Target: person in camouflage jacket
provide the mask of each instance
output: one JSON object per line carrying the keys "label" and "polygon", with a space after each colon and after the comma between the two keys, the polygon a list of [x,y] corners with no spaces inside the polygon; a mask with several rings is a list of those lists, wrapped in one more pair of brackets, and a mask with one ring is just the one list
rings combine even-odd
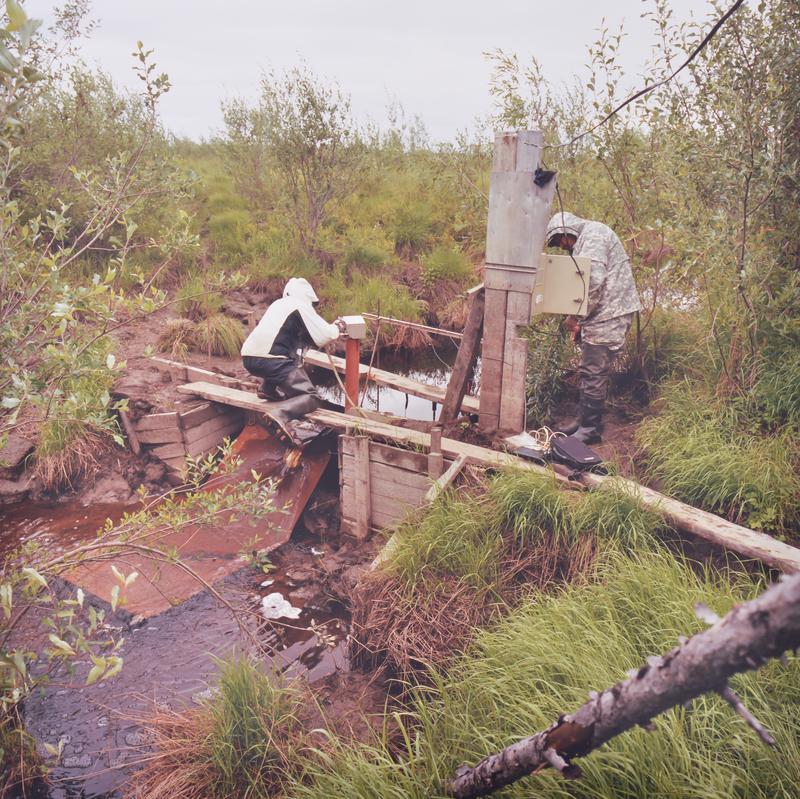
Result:
{"label": "person in camouflage jacket", "polygon": [[601,441],[602,422],[611,365],[623,345],[634,315],[641,307],[631,268],[630,260],[619,238],[610,227],[600,222],[583,219],[571,213],[560,212],[553,215],[548,225],[546,239],[548,246],[558,247],[574,255],[592,258],[588,292],[588,312],[584,318],[568,317],[567,324],[573,335],[573,340],[581,345],[580,380],[580,402],[577,420],[561,430],[588,444]]}

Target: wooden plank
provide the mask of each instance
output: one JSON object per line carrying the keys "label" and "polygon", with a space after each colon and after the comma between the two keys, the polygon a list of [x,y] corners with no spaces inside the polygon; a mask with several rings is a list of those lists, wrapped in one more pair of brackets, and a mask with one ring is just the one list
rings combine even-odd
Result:
{"label": "wooden plank", "polygon": [[183,442],[183,433],[177,425],[173,427],[167,427],[154,430],[147,430],[141,431],[138,435],[140,442],[147,444],[155,444]]}
{"label": "wooden plank", "polygon": [[485,291],[485,298],[482,351],[481,350],[482,359],[502,360],[504,345],[504,336],[507,296],[507,292],[488,288]]}
{"label": "wooden plank", "polygon": [[149,414],[140,418],[134,423],[136,428],[137,433],[150,430],[156,430],[168,428],[177,427],[179,423],[177,412],[159,413]]}
{"label": "wooden plank", "polygon": [[532,293],[535,286],[537,271],[533,269],[512,269],[505,266],[486,263],[484,274],[484,283],[487,290],[515,291]]}
{"label": "wooden plank", "polygon": [[526,325],[530,324],[531,314],[531,293],[513,290],[508,292],[507,297],[507,302],[506,319],[519,325]]}
{"label": "wooden plank", "polygon": [[429,488],[424,497],[424,501],[426,504],[434,501],[443,490],[453,483],[464,467],[467,463],[467,455],[459,455],[450,466]]}
{"label": "wooden plank", "polygon": [[[446,392],[445,388],[429,385],[413,379],[374,367],[370,370],[368,366],[360,363],[359,373],[363,381],[368,374],[370,381],[378,385],[392,388],[404,393],[441,404],[445,401]],[[330,361],[326,354],[310,349],[305,356],[305,364],[344,373],[345,369],[344,359],[332,355]],[[473,413],[478,412],[479,402],[478,398],[464,395],[461,406],[464,411]]]}
{"label": "wooden plank", "polygon": [[245,409],[264,413],[274,404],[259,398],[253,393],[210,383],[206,381],[200,381],[178,386],[177,391],[184,394],[195,395],[217,402]]}
{"label": "wooden plank", "polygon": [[184,429],[188,430],[204,422],[217,416],[222,409],[218,404],[205,402],[180,413],[180,422]]}
{"label": "wooden plank", "polygon": [[227,430],[238,425],[243,426],[244,422],[243,414],[239,411],[235,409],[228,409],[194,427],[184,430],[184,439],[187,444],[192,444],[222,430]]}
{"label": "wooden plank", "polygon": [[155,447],[149,452],[156,457],[161,458],[185,457],[186,451],[184,443],[173,443]]}
{"label": "wooden plank", "polygon": [[193,456],[201,455],[213,450],[223,443],[224,438],[229,437],[233,437],[240,432],[244,425],[244,419],[233,420],[224,427],[218,428],[204,437],[186,443],[186,451]]}
{"label": "wooden plank", "polygon": [[[380,463],[417,473],[423,473],[427,466],[427,454],[401,449],[394,446],[379,443],[373,441],[370,447],[370,459],[372,463]],[[350,436],[342,436],[340,439],[341,449],[344,455],[355,456],[355,447],[354,438]]]}
{"label": "wooden plank", "polygon": [[506,358],[503,365],[503,378],[498,429],[501,434],[515,434],[524,430],[525,420],[526,394],[525,390],[527,366],[528,344],[525,339],[516,338],[506,341]]}
{"label": "wooden plank", "polygon": [[371,513],[370,467],[369,450],[370,441],[368,437],[359,435],[355,439],[354,500],[354,517],[356,521],[356,536],[363,539],[369,534]]}
{"label": "wooden plank", "polygon": [[616,482],[647,505],[663,515],[668,521],[676,527],[748,558],[754,558],[787,573],[800,572],[800,549],[780,541],[767,534],[743,527],[713,514],[693,507],[673,498],[624,478],[599,475],[587,472],[580,475],[580,482],[589,487],[598,487],[608,483]]}
{"label": "wooden plank", "polygon": [[495,135],[492,169],[493,172],[514,172],[516,169],[517,145],[517,137],[515,132],[500,132]]}
{"label": "wooden plank", "polygon": [[131,449],[133,453],[138,455],[141,451],[140,440],[127,412],[121,409],[119,412],[120,419]]}
{"label": "wooden plank", "polygon": [[[411,489],[415,492],[424,494],[429,488],[431,481],[424,473],[415,473],[370,461],[370,482],[379,483],[390,492],[387,496],[391,496],[392,486],[400,493],[406,489]],[[343,458],[342,470],[345,475],[345,483],[355,476],[355,465],[357,459],[345,454]]]}
{"label": "wooden plank", "polygon": [[172,380],[177,382],[186,381],[187,377],[186,370],[186,365],[180,362],[154,356],[149,358],[149,363],[164,374],[169,374]]}
{"label": "wooden plank", "polygon": [[467,321],[448,385],[440,417],[440,422],[447,423],[454,421],[462,405],[470,375],[475,367],[482,332],[485,302],[485,289],[481,286],[476,289],[470,291]]}
{"label": "wooden plank", "polygon": [[[370,484],[371,510],[374,511],[379,501],[399,502],[405,506],[416,508],[421,506],[431,483],[420,486],[399,485],[391,481],[376,479],[370,476]],[[354,466],[351,462],[344,470],[344,486],[355,491],[356,479],[354,472]]]}
{"label": "wooden plank", "polygon": [[427,469],[428,477],[438,479],[444,471],[444,461],[441,449],[442,427],[435,426],[431,429],[430,436],[430,448],[427,460]]}
{"label": "wooden plank", "polygon": [[501,359],[492,359],[484,357],[481,363],[480,392],[480,427],[487,433],[495,432],[499,419],[502,384],[503,363]]}

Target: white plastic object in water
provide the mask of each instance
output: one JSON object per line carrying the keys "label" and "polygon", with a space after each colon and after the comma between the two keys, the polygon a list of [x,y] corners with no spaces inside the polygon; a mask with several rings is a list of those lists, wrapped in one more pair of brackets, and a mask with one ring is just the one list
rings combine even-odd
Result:
{"label": "white plastic object in water", "polygon": [[265,618],[270,619],[288,618],[293,619],[297,619],[300,615],[302,609],[292,606],[290,602],[284,598],[280,592],[274,592],[262,598],[261,603],[261,611]]}

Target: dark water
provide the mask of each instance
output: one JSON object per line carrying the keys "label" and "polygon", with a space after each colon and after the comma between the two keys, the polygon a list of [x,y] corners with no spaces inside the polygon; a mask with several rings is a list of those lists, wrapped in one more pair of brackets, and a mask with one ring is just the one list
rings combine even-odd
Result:
{"label": "dark water", "polygon": [[[24,708],[25,724],[51,766],[52,799],[113,797],[125,782],[128,769],[146,753],[149,736],[147,720],[156,705],[178,710],[196,705],[212,697],[221,660],[248,653],[280,673],[317,680],[347,666],[344,642],[350,625],[345,607],[323,595],[315,595],[299,580],[273,569],[268,575],[252,566],[244,566],[216,587],[237,610],[237,616],[205,592],[144,621],[122,611],[112,616],[108,607],[109,631],[125,640],[119,651],[125,663],[117,678],[85,687],[89,664],[79,664],[73,677],[62,676],[29,697]],[[75,502],[48,506],[31,504],[6,512],[0,518],[0,544],[5,552],[16,543],[35,541],[54,551],[93,537],[107,516],[117,520],[127,508],[111,505],[86,508]],[[326,551],[321,542],[300,528],[285,548],[297,562],[311,564]],[[278,591],[301,612],[298,619],[266,620],[261,614],[261,597]],[[61,741],[64,752],[58,765],[46,753],[44,742],[57,747]],[[87,602],[103,608],[102,602],[87,595]],[[32,618],[31,633],[42,633]]]}
{"label": "dark water", "polygon": [[[70,681],[55,681],[26,700],[25,723],[44,753],[43,743],[64,747],[61,761],[51,767],[52,799],[113,797],[124,783],[126,771],[146,752],[149,736],[146,720],[155,705],[176,710],[206,701],[213,693],[221,660],[257,650],[253,637],[262,649],[258,655],[279,673],[317,680],[348,666],[344,644],[350,623],[345,607],[323,595],[315,595],[288,571],[264,574],[252,567],[244,567],[216,587],[241,610],[237,618],[205,592],[142,622],[122,613],[112,619],[113,632],[126,638],[120,651],[125,663],[117,678],[88,687],[84,685],[88,664],[80,665]],[[31,540],[54,551],[93,538],[107,517],[116,520],[136,506],[96,505],[86,508],[76,501],[49,505],[32,503],[0,513],[0,555]],[[457,348],[437,341],[435,349],[409,357],[396,353],[379,353],[373,365],[436,386],[446,387]],[[436,420],[441,409],[434,403],[370,383],[363,404],[368,408],[422,420]],[[277,591],[301,612],[297,619],[266,620],[260,613],[261,598]],[[294,548],[297,560],[311,563],[320,556],[321,543],[300,529],[285,548]],[[331,373],[317,369],[313,377],[330,400],[341,401],[341,393]]]}
{"label": "dark water", "polygon": [[[434,347],[419,353],[404,353],[385,350],[376,354],[373,366],[405,376],[426,384],[442,388],[447,386],[458,349],[446,339],[434,341]],[[397,390],[369,383],[362,405],[366,409],[380,411],[402,417],[434,422],[439,417],[441,406],[428,400],[407,395]],[[321,387],[321,393],[330,401],[339,404],[343,404],[343,393],[333,374],[327,370],[315,369],[313,375],[314,382]],[[369,364],[371,354],[362,354],[361,363]],[[473,384],[467,387],[467,393],[475,394],[474,378]]]}

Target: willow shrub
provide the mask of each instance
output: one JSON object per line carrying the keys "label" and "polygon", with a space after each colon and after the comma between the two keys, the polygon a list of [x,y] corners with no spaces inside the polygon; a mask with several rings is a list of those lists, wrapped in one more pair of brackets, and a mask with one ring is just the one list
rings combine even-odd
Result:
{"label": "willow shrub", "polygon": [[[403,751],[397,754],[384,739],[368,747],[341,743],[328,755],[307,763],[305,777],[288,792],[293,797],[347,796],[356,799],[443,797],[443,785],[460,763],[472,763],[510,743],[545,728],[560,715],[585,703],[589,690],[600,690],[626,677],[627,671],[641,665],[647,656],[673,648],[679,635],[689,635],[702,629],[692,607],[702,601],[723,615],[735,602],[758,594],[763,587],[740,575],[700,574],[668,553],[648,553],[634,560],[612,553],[601,567],[598,581],[567,586],[557,594],[535,596],[493,627],[479,633],[469,652],[444,675],[436,675],[433,689],[419,689],[403,719],[395,718],[405,734]],[[753,713],[777,737],[777,748],[768,749],[719,696],[704,695],[687,707],[674,708],[654,720],[655,732],[631,729],[579,762],[585,776],[570,782],[549,770],[495,794],[500,797],[584,797],[588,799],[674,797],[686,799],[763,799],[795,796],[800,782],[800,747],[796,721],[800,705],[800,663],[792,657],[787,667],[773,661],[754,674],[736,676],[731,683]]]}

